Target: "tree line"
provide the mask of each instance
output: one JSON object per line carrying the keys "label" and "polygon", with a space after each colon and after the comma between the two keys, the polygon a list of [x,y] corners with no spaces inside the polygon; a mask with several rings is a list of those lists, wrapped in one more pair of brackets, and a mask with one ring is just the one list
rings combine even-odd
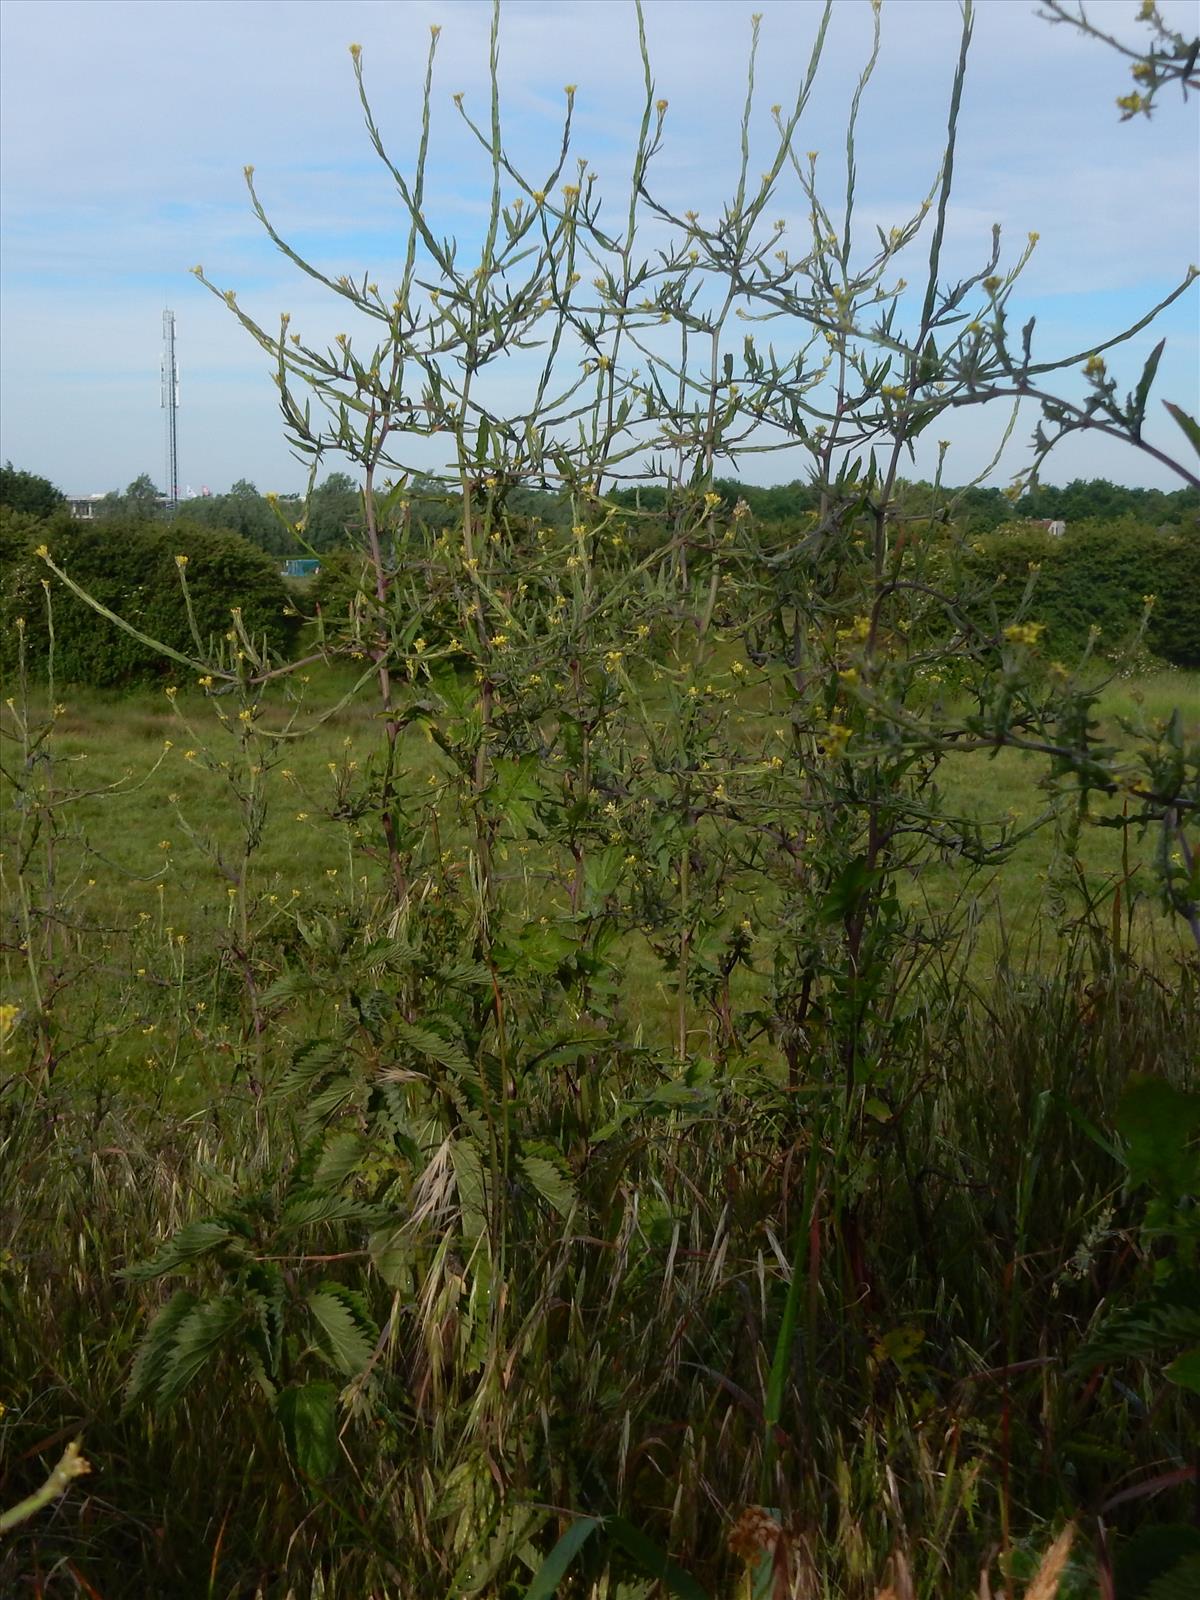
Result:
{"label": "tree line", "polygon": [[[355,544],[362,520],[360,488],[349,474],[335,471],[314,487],[305,509],[302,495],[267,496],[251,480],[240,478],[223,494],[193,498],[171,509],[150,476],[143,473],[123,491],[113,490],[95,504],[97,520],[162,521],[175,516],[199,528],[230,530],[265,552],[282,557],[325,552]],[[1189,487],[1171,491],[1120,485],[1098,478],[1076,479],[1063,486],[1038,485],[1015,499],[998,487],[947,488],[920,479],[900,484],[897,492],[907,514],[950,522],[971,537],[991,533],[1007,524],[1054,520],[1067,522],[1132,521],[1154,528],[1194,526],[1200,516],[1200,491]],[[817,509],[820,490],[801,479],[766,487],[721,478],[713,486],[729,509],[742,500],[760,524],[787,527]],[[47,518],[67,499],[50,480],[7,463],[0,470],[0,505],[30,515]],[[413,480],[407,497],[415,521],[430,529],[453,523],[457,493],[427,478]],[[506,510],[557,528],[571,524],[572,511],[558,495],[516,487],[505,495]],[[624,508],[653,512],[666,510],[673,491],[659,483],[617,490],[608,497]]]}

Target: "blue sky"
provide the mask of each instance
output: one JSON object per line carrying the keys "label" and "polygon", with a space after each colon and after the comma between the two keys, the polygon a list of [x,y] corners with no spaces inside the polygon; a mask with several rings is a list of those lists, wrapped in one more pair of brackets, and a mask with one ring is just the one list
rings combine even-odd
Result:
{"label": "blue sky", "polygon": [[[163,306],[176,310],[182,383],[181,480],[220,491],[240,476],[282,491],[303,481],[282,434],[267,359],[187,270],[196,261],[269,327],[285,308],[309,337],[329,339],[345,319],[273,249],[249,210],[241,168],[253,162],[260,193],[281,231],[316,262],[389,282],[403,246],[402,218],[363,131],[346,45],[361,42],[369,89],[388,144],[402,167],[414,146],[428,25],[440,23],[429,206],[439,231],[471,238],[487,172],[456,117],[451,94],[483,106],[490,5],[469,0],[4,0],[2,19],[2,248],[0,454],[78,494],[122,486],[144,470],[164,481],[158,369]],[[948,270],[976,266],[998,221],[1013,254],[1033,229],[1042,237],[1013,306],[1016,321],[1036,312],[1042,351],[1079,350],[1137,318],[1200,257],[1200,165],[1196,106],[1166,94],[1152,122],[1119,123],[1113,101],[1130,86],[1123,63],[1101,46],[1039,20],[1033,0],[980,0],[948,231]],[[669,204],[711,215],[732,188],[751,10],[763,12],[756,133],[767,150],[770,103],[793,98],[819,12],[806,0],[646,0],[647,30],[658,92],[671,103],[655,184]],[[536,170],[556,137],[566,82],[578,84],[576,143],[615,200],[621,193],[641,94],[633,6],[625,0],[506,0],[502,29],[503,107],[511,147]],[[903,220],[929,188],[938,163],[959,24],[953,0],[884,0],[882,60],[863,107],[859,139],[859,217],[888,227]],[[833,197],[849,99],[870,42],[867,0],[838,0],[820,80],[804,122],[800,148],[821,150]],[[1200,295],[1195,288],[1112,365],[1130,387],[1157,336],[1169,336],[1157,392],[1197,411]],[[1069,442],[1043,475],[1058,482],[1079,475],[1173,486],[1169,474],[1125,447],[1085,438]],[[954,440],[948,476],[960,482],[984,468],[1003,423],[993,412],[970,411],[939,430]],[[1133,39],[1134,0],[1091,0],[1090,15]],[[746,475],[770,482],[802,470],[796,458],[759,458]],[[1164,0],[1163,12],[1190,35],[1200,26],[1200,5]],[[996,478],[1003,482],[1025,459],[1018,433]],[[1152,437],[1174,448],[1173,426],[1164,417]],[[795,193],[781,195],[781,215],[802,210]]]}

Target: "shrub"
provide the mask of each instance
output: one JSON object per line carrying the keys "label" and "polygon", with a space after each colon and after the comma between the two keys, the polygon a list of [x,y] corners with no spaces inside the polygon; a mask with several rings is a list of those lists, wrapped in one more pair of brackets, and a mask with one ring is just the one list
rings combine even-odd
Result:
{"label": "shrub", "polygon": [[198,528],[182,520],[166,526],[114,519],[99,525],[81,525],[61,517],[42,524],[10,528],[3,541],[0,565],[0,621],[3,625],[2,659],[7,668],[14,663],[17,639],[15,618],[24,616],[30,670],[36,673],[45,669],[49,639],[47,611],[41,585],[49,576],[55,640],[55,677],[112,688],[168,675],[176,669],[160,655],[108,621],[51,575],[36,553],[36,544],[47,543],[57,565],[97,601],[115,611],[143,633],[191,656],[196,652],[175,555],[187,554],[187,583],[198,633],[206,642],[229,629],[231,608],[240,607],[245,630],[275,653],[288,653],[298,621],[289,616],[289,594],[273,560],[233,533]]}
{"label": "shrub", "polygon": [[[1116,521],[1079,523],[1058,539],[1033,526],[999,532],[975,542],[967,557],[973,575],[989,585],[999,615],[1011,614],[1019,604],[1033,568],[1038,570],[1030,614],[1046,626],[1046,654],[1068,660],[1078,658],[1086,648],[1091,630],[1098,629],[1098,649],[1109,655],[1124,648],[1138,631],[1148,593],[1157,596],[1146,639],[1151,651],[1177,666],[1200,664],[1200,547],[1195,530],[1151,530],[1130,516]],[[980,606],[976,620],[985,620]]]}
{"label": "shrub", "polygon": [[1148,642],[1153,652],[1177,667],[1200,668],[1200,529],[1193,525],[1190,530],[1158,536],[1157,571],[1154,589],[1157,599],[1148,630]]}

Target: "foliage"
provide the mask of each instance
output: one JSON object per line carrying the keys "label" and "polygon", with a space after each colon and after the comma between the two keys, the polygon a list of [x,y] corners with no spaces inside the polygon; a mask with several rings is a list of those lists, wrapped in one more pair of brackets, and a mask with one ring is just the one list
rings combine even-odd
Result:
{"label": "foliage", "polygon": [[[52,632],[57,681],[115,686],[156,677],[172,669],[152,640],[167,644],[179,657],[207,659],[215,640],[239,631],[273,652],[287,651],[295,630],[288,593],[273,562],[234,534],[196,528],[181,519],[167,527],[137,519],[125,523],[111,518],[93,525],[62,518],[23,531],[24,555],[6,561],[0,576],[3,629],[2,657],[7,671],[15,669],[22,633],[28,661],[46,666]],[[48,549],[65,574],[101,605],[125,618],[143,637],[126,632],[59,582],[43,588],[45,565],[34,549],[35,538]]]}
{"label": "foliage", "polygon": [[0,508],[37,517],[49,517],[64,501],[64,495],[48,480],[30,472],[16,469],[9,460],[0,469]]}
{"label": "foliage", "polygon": [[[1085,400],[1068,403],[1008,317],[1028,248],[1002,263],[998,236],[967,280],[947,282],[941,260],[972,15],[966,6],[950,99],[948,151],[906,222],[860,242],[855,211],[856,119],[879,53],[879,15],[850,107],[845,172],[831,189],[797,139],[824,45],[827,7],[793,105],[777,109],[761,182],[748,171],[759,19],[754,19],[741,151],[723,211],[673,216],[654,190],[668,116],[647,61],[629,195],[611,223],[586,164],[569,166],[574,88],[548,173],[516,170],[500,122],[496,15],[486,116],[459,109],[484,152],[489,197],[468,248],[440,235],[426,186],[434,32],[415,169],[391,161],[351,48],[370,141],[394,180],[408,231],[396,286],[327,276],[278,234],[247,171],[254,210],[282,251],[334,295],[353,330],[323,348],[281,317],[277,334],[221,295],[270,358],[290,443],[314,466],[337,453],[361,475],[360,548],[300,662],[279,661],[242,619],[214,649],[186,647],[204,696],[169,695],[193,764],[223,786],[238,845],[217,840],[198,786],[169,804],[221,890],[204,946],[151,909],[115,933],[92,924],[72,807],[95,798],[57,758],[56,717],[21,688],[6,718],[13,796],[12,1089],[4,1103],[18,1175],[44,1165],[30,1237],[68,1236],[90,1270],[36,1251],[19,1275],[24,1445],[36,1440],[39,1380],[54,1407],[77,1384],[156,1507],[165,1452],[195,1521],[160,1541],[157,1515],[104,1533],[106,1576],[124,1537],[143,1591],[228,1562],[229,1590],[301,1581],[330,1593],[513,1594],[556,1564],[594,1592],[654,1582],[683,1594],[738,1581],[751,1524],[810,1590],[856,1599],[876,1593],[889,1557],[921,1595],[964,1590],[999,1544],[1010,1588],[1053,1523],[1103,1501],[1116,1475],[1149,1474],[1187,1422],[1182,1386],[1151,1408],[1146,1372],[1067,1377],[1097,1304],[1135,1288],[1143,1263],[1108,1243],[1120,1159],[1105,1135],[1133,1070],[1184,1081],[1200,1034],[1194,954],[1141,963],[1133,873],[1096,882],[1079,843],[1085,821],[1149,841],[1157,891],[1184,938],[1200,943],[1195,837],[1200,760],[1185,714],[1100,728],[1096,676],[1046,662],[1032,581],[1008,596],[974,568],[946,489],[901,479],[913,443],[951,407],[1032,398],[1042,410],[1033,459],[1085,428],[1140,447],[1156,355],[1122,400],[1098,345],[1082,357]],[[1036,756],[1059,848],[1045,904],[1063,943],[1048,963],[1000,944],[998,971],[978,982],[969,957],[981,884],[1021,840],[1015,820],[948,799],[949,772],[1007,749]],[[293,812],[339,842],[319,895],[282,897],[257,872],[270,814]],[[804,451],[807,507],[774,523],[722,477],[748,449]],[[70,1083],[153,1038],[140,1100],[196,1095],[194,1117],[130,1121],[126,1096],[75,1105]],[[350,741],[307,793],[288,752],[352,707],[376,736],[362,757]],[[48,578],[106,617],[113,608],[57,547],[42,554]],[[103,1371],[66,1359],[99,1311],[113,1328]],[[496,406],[492,375],[520,349],[527,386]],[[929,265],[914,295],[899,281],[900,254],[920,236]],[[420,437],[446,450],[444,471],[418,480],[408,453]],[[950,861],[960,893],[939,905],[925,886]],[[318,670],[346,685],[333,705],[308,700]],[[120,1005],[97,1001],[93,965],[116,978]],[[52,1324],[64,1341],[48,1383],[42,1345]],[[807,219],[794,245],[779,211]],[[1071,1535],[1054,1542],[1057,1588]]]}
{"label": "foliage", "polygon": [[142,473],[130,483],[124,491],[112,490],[96,504],[95,517],[105,521],[117,519],[125,523],[132,522],[143,523],[165,518],[167,510],[165,498],[149,474]]}
{"label": "foliage", "polygon": [[1200,665],[1200,543],[1196,529],[1154,531],[1128,517],[1117,522],[1069,523],[1066,534],[1057,538],[1034,526],[1005,529],[973,543],[965,559],[969,571],[987,583],[976,604],[975,615],[984,626],[990,616],[1024,607],[1044,627],[1046,654],[1074,663],[1093,650],[1115,659],[1145,630],[1146,644],[1153,653],[1179,667]]}

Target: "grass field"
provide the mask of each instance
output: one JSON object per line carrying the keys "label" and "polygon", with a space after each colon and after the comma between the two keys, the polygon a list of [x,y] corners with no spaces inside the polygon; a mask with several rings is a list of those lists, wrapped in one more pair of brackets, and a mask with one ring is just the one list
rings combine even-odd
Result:
{"label": "grass field", "polygon": [[[722,913],[753,928],[731,992],[747,1047],[723,1061],[709,1014],[694,1006],[685,1062],[672,1047],[677,995],[669,963],[629,930],[604,951],[614,990],[546,964],[492,1003],[495,969],[481,982],[461,910],[415,927],[379,919],[386,867],[348,797],[367,773],[380,733],[368,699],[336,709],[348,679],[313,677],[306,738],[258,741],[269,803],[252,853],[232,779],[238,742],[203,694],[64,692],[50,783],[72,797],[47,870],[62,916],[43,919],[38,967],[58,1053],[50,1075],[19,1033],[0,1083],[0,1509],[33,1490],[76,1434],[95,1472],[0,1550],[0,1591],[16,1595],[311,1600],[521,1599],[530,1592],[584,1600],[768,1595],[772,1562],[808,1600],[874,1600],[909,1570],[918,1600],[973,1598],[985,1560],[1015,1600],[1065,1521],[1090,1530],[1114,1493],[1165,1477],[1159,1520],[1187,1514],[1195,1402],[1137,1350],[1081,1361],[1107,1310],[1146,1293],[1156,1262],[1111,1132],[1133,1074],[1194,1084],[1200,1029],[1194,956],[1148,895],[1147,842],[1087,827],[1078,856],[1104,932],[1121,882],[1118,937],[1081,925],[1050,824],[985,873],[933,862],[903,888],[909,906],[953,911],[964,931],[917,977],[886,991],[878,1067],[848,1096],[837,1042],[812,1028],[801,1072],[786,1079],[752,1019],[771,985],[774,901],[746,892]],[[964,814],[1034,821],[1047,807],[1037,759],[1011,753],[946,762],[944,789]],[[1177,672],[1112,686],[1102,717],[1200,717],[1200,681]],[[517,935],[564,899],[510,840],[498,868]],[[28,1007],[30,978],[10,843],[3,1001]],[[193,1319],[170,1368],[137,1354],[151,1320],[178,1286]],[[403,791],[429,815],[443,758],[420,733],[405,738]],[[1059,1600],[1089,1600],[1108,1557],[1084,1530],[1062,1575]],[[1137,1551],[1147,1517],[1142,1491],[1103,1516],[1111,1549]],[[444,815],[447,884],[471,901],[461,815]],[[559,1587],[529,1590],[547,1553],[564,1537],[581,1551]],[[157,1276],[125,1276],[188,1226],[202,1230]],[[761,688],[738,708],[748,746],[772,710]],[[739,1556],[756,1506],[774,1542]],[[155,1382],[195,1380],[151,1404]],[[505,1039],[524,1064],[506,1077]]]}
{"label": "grass field", "polygon": [[[240,828],[219,763],[231,741],[202,694],[184,691],[173,705],[160,692],[104,693],[72,688],[56,730],[60,758],[68,764],[65,784],[104,792],[71,805],[70,817],[95,854],[76,854],[71,867],[93,883],[88,902],[98,920],[121,920],[134,902],[149,907],[163,924],[203,939],[206,927],[222,923],[227,880],[213,861],[213,850],[233,859]],[[334,904],[364,888],[378,888],[378,872],[362,856],[353,825],[329,826],[339,798],[334,768],[365,761],[380,743],[369,696],[329,714],[354,680],[328,674],[312,686],[305,717],[312,730],[279,745],[267,823],[251,866],[251,886],[258,895],[291,898],[297,888],[307,903]],[[946,762],[940,781],[952,807],[986,822],[1032,824],[1051,810],[1042,783],[1046,762],[1032,754],[1003,750],[994,757],[966,756]],[[1048,825],[1021,840],[1003,866],[978,877],[971,891],[987,909],[999,905],[1003,923],[981,914],[991,930],[1004,929],[1018,947],[1043,929],[1048,885],[1057,854],[1055,828]],[[1118,680],[1106,691],[1099,710],[1107,733],[1119,744],[1121,720],[1165,718],[1181,707],[1193,737],[1200,737],[1200,675],[1168,672],[1135,680]],[[1157,842],[1091,827],[1083,832],[1079,855],[1097,886],[1128,879],[1127,901],[1150,889],[1144,864]],[[437,752],[418,734],[404,745],[408,784],[417,794],[438,770]],[[964,869],[931,867],[919,887],[937,905],[962,886]],[[743,718],[748,738],[769,712],[751,699]],[[1177,930],[1151,916],[1145,934],[1156,929],[1172,950]]]}

